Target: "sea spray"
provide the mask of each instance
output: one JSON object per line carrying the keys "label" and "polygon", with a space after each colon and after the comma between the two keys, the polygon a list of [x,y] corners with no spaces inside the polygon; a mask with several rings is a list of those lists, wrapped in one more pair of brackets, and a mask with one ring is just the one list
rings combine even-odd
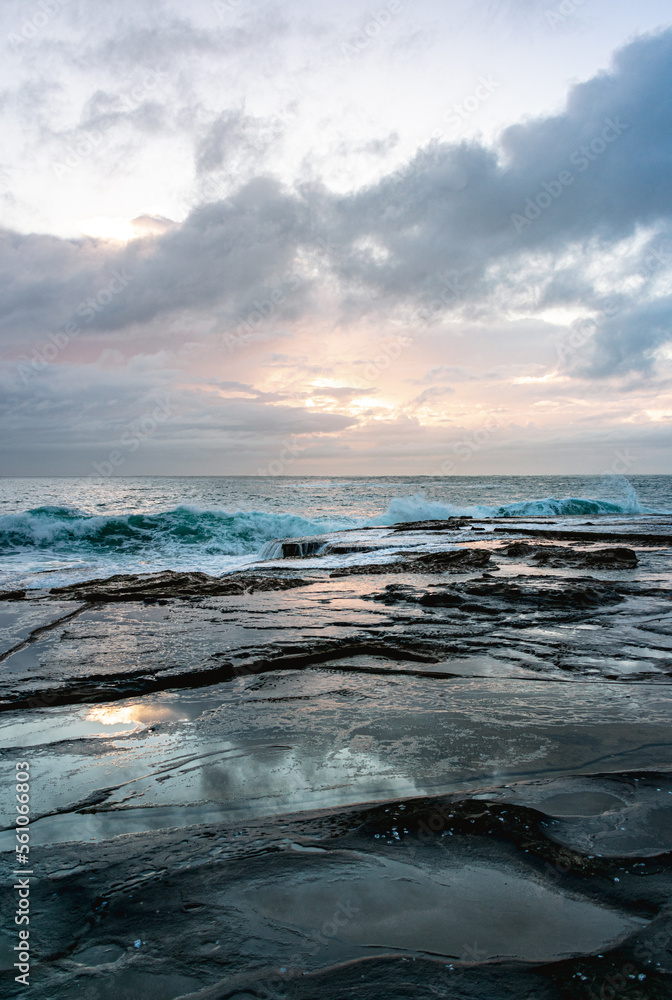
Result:
{"label": "sea spray", "polygon": [[460,516],[485,517],[587,516],[636,514],[649,512],[640,506],[634,490],[617,501],[571,497],[559,499],[553,497],[494,505],[475,504],[466,506],[428,501],[422,493],[413,496],[397,498],[391,501],[386,512],[368,523],[382,526],[414,521],[437,520]]}
{"label": "sea spray", "polygon": [[107,515],[91,515],[68,507],[42,507],[19,514],[0,516],[0,555],[7,555],[22,549],[43,549],[58,554],[93,556],[97,554],[173,554],[178,560],[181,553],[199,549],[208,555],[240,555],[256,553],[268,540],[318,534],[350,526],[351,520],[311,519],[288,513],[282,514],[255,511],[234,513],[218,510],[204,510],[186,506],[163,512]]}

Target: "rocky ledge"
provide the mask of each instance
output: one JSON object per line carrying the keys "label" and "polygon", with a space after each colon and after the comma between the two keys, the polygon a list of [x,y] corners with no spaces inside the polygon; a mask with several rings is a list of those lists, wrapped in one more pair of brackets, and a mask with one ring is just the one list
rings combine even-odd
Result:
{"label": "rocky ledge", "polygon": [[[295,541],[279,540],[251,570],[220,577],[169,572],[95,580],[38,593],[5,593],[0,622],[0,757],[8,812],[16,760],[31,766],[31,899],[37,928],[30,994],[37,1000],[114,1000],[123,996],[163,1000],[400,1000],[412,997],[470,1000],[668,1000],[672,993],[672,740],[672,582],[669,532],[665,524],[539,524],[454,519]],[[2,996],[20,996],[12,974],[13,936],[0,932]],[[14,829],[0,831],[5,885],[12,884]]]}

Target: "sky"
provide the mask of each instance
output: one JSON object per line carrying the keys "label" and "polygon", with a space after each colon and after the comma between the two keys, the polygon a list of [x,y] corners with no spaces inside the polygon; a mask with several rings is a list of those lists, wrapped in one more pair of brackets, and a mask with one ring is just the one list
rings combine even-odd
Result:
{"label": "sky", "polygon": [[0,475],[420,475],[672,473],[672,31],[668,3],[647,0],[382,0],[378,3],[287,0],[281,5],[250,0],[3,0],[0,11]]}

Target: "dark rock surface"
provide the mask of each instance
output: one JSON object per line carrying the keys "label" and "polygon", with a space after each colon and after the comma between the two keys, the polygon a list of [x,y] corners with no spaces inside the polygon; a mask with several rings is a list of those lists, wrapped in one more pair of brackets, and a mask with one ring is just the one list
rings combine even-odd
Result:
{"label": "dark rock surface", "polygon": [[599,548],[581,551],[567,547],[545,545],[538,546],[525,542],[515,542],[504,550],[506,555],[511,558],[524,558],[533,560],[537,564],[556,568],[565,566],[592,569],[613,569],[617,570],[634,568],[639,564],[636,552],[630,548],[619,546],[607,548]]}
{"label": "dark rock surface", "polygon": [[393,526],[393,530],[397,532],[421,531],[432,533],[439,533],[445,531],[454,531],[469,527],[473,519],[471,516],[459,516],[442,520],[411,522],[403,522]]}
{"label": "dark rock surface", "polygon": [[[35,929],[30,995],[37,1000],[177,1000],[405,1000],[410,997],[474,1000],[669,1000],[672,995],[672,710],[672,615],[669,534],[661,521],[638,531],[629,523],[576,525],[450,519],[327,536],[279,553],[249,571],[218,578],[198,573],[161,573],[81,583],[47,593],[16,594],[0,607],[0,761],[9,816],[15,761],[31,764],[31,903]],[[0,989],[7,998],[26,994],[12,975],[14,829],[0,831],[4,923],[0,936]]]}
{"label": "dark rock surface", "polygon": [[330,575],[335,578],[344,576],[361,575],[412,573],[462,573],[488,566],[491,556],[489,551],[482,549],[461,549],[459,550],[421,554],[409,553],[404,558],[393,562],[377,564],[360,564],[335,570]]}
{"label": "dark rock surface", "polygon": [[[109,840],[93,847],[64,844],[41,849],[43,875],[33,888],[34,909],[53,917],[41,927],[40,950],[50,969],[48,977],[37,964],[31,993],[39,1000],[79,997],[94,1000],[118,997],[281,998],[387,998],[415,996],[501,1000],[522,996],[545,1000],[592,997],[618,975],[624,977],[622,995],[657,1000],[668,997],[672,962],[672,920],[665,905],[670,885],[670,857],[613,859],[562,847],[545,837],[545,816],[531,808],[497,802],[485,794],[479,798],[420,798],[348,811],[287,816],[282,821],[199,826],[186,838],[164,831]],[[591,778],[596,796],[606,779]],[[8,984],[6,996],[19,994]]]}
{"label": "dark rock surface", "polygon": [[183,599],[195,597],[214,596],[284,590],[304,586],[306,581],[302,579],[279,576],[265,576],[249,574],[233,574],[223,577],[214,577],[198,572],[181,573],[172,571],[165,571],[160,573],[133,575],[120,575],[52,589],[49,593],[56,597],[93,603],[160,599],[167,600],[175,598]]}

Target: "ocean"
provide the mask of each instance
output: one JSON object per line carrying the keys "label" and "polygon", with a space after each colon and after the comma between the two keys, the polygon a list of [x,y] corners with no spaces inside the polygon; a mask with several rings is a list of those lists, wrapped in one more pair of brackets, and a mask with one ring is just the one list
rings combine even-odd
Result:
{"label": "ocean", "polygon": [[672,512],[672,475],[622,477],[538,476],[448,477],[221,477],[0,478],[0,589],[42,589],[111,575],[169,570],[200,571],[218,576],[252,566],[269,555],[268,542],[361,527],[391,525],[412,521],[442,519],[452,515],[549,517],[560,518],[627,516],[634,518]]}

